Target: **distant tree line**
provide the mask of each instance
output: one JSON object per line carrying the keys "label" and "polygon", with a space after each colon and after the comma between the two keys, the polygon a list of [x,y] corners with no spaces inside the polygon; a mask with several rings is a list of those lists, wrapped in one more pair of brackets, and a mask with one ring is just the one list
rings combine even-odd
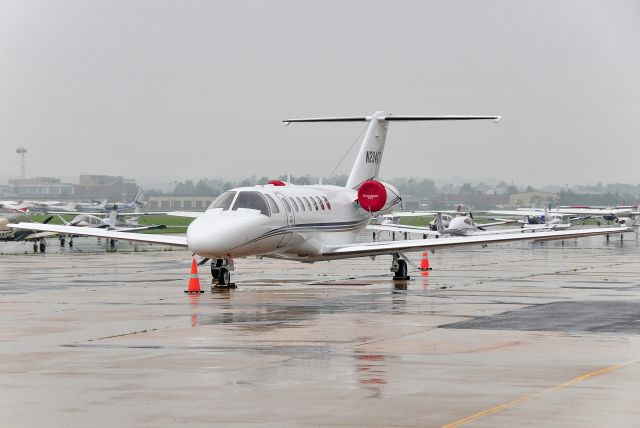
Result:
{"label": "distant tree line", "polygon": [[[617,205],[637,203],[640,199],[640,183],[636,185],[621,183],[586,185],[574,186],[570,188],[566,185],[547,186],[541,189],[537,189],[529,185],[521,186],[503,181],[490,185],[482,182],[474,184],[467,181],[461,185],[445,184],[437,186],[433,180],[425,178],[397,178],[388,181],[398,189],[401,195],[429,201],[434,209],[448,204],[446,195],[509,195],[524,192],[544,191],[558,193],[560,205]],[[194,182],[193,180],[177,181],[173,183],[169,192],[156,190],[147,190],[146,195],[173,194],[180,196],[190,195],[205,196],[216,196],[234,187],[249,187],[258,184],[265,184],[273,178],[263,176],[259,178],[254,175],[240,180],[227,180],[220,178],[204,178]],[[309,175],[294,176],[281,175],[276,179],[290,182],[297,185],[324,184],[344,186],[348,180],[348,175],[336,175],[322,180],[318,177]]]}

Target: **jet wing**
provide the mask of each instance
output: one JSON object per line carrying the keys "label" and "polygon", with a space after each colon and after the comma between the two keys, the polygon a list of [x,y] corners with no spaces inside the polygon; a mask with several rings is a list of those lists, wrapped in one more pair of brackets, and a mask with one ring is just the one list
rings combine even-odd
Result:
{"label": "jet wing", "polygon": [[531,240],[539,241],[548,240],[557,240],[626,232],[631,230],[627,227],[613,227],[611,228],[595,228],[553,232],[537,232],[523,231],[506,234],[457,237],[446,238],[376,242],[359,243],[334,246],[325,246],[322,254],[325,259],[334,259],[382,255],[407,252],[413,252],[471,245],[481,245]]}
{"label": "jet wing", "polygon": [[432,236],[438,236],[441,234],[439,232],[430,230],[429,228],[413,226],[399,225],[389,224],[387,225],[369,225],[365,228],[368,230],[377,231],[396,232],[403,233],[415,233],[424,234]]}
{"label": "jet wing", "polygon": [[110,239],[168,245],[187,248],[187,241],[185,236],[176,236],[159,234],[155,235],[151,234],[142,234],[118,231],[114,231],[97,228],[43,224],[22,222],[17,224],[10,224],[6,226],[12,229],[28,230],[78,236],[92,236]]}

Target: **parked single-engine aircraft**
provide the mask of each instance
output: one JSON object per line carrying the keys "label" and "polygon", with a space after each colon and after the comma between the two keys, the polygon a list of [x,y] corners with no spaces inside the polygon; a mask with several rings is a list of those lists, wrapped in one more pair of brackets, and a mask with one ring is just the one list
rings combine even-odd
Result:
{"label": "parked single-engine aircraft", "polygon": [[[33,242],[33,248],[34,252],[40,251],[45,253],[46,247],[46,243],[45,239],[57,235],[57,233],[28,230],[14,230],[9,228],[8,225],[18,222],[30,222],[29,216],[20,212],[19,214],[0,214],[0,241],[29,241]],[[49,217],[44,220],[43,224],[47,223],[54,217]]]}
{"label": "parked single-engine aircraft", "polygon": [[[129,232],[136,232],[145,230],[164,229],[166,225],[146,225],[142,226],[138,224],[139,206],[137,206],[134,212],[130,214],[124,214],[118,213],[118,207],[114,205],[109,216],[105,218],[90,214],[82,214],[78,215],[71,220],[67,221],[59,215],[59,217],[65,226],[96,228]],[[68,243],[69,247],[73,247],[73,235],[69,235],[69,239]],[[60,235],[60,244],[64,247],[65,239],[65,235]],[[109,240],[111,248],[115,246],[115,239]]]}
{"label": "parked single-engine aircraft", "polygon": [[0,201],[0,212],[26,213],[29,209],[28,205],[22,203],[18,203],[15,201]]}
{"label": "parked single-engine aircraft", "polygon": [[577,206],[579,207],[571,207],[563,206],[559,207],[554,211],[568,215],[579,215],[593,217],[599,217],[609,221],[613,221],[618,224],[630,227],[636,229],[640,226],[638,219],[640,218],[640,212],[637,205],[633,206],[601,207]]}
{"label": "parked single-engine aircraft", "polygon": [[[475,222],[472,212],[459,211],[414,212],[398,212],[382,216],[382,218],[392,219],[389,221],[384,221],[380,223],[367,225],[367,229],[377,233],[385,231],[391,232],[395,238],[395,233],[400,233],[404,234],[406,239],[408,234],[422,234],[424,239],[430,236],[467,236],[492,235],[506,233],[513,233],[517,231],[513,229],[487,230],[488,227],[507,225],[516,221],[504,220],[479,224]],[[427,214],[435,217],[428,227],[415,226],[399,224],[395,221],[401,217],[425,217]],[[455,214],[455,217],[445,213],[445,212]]]}
{"label": "parked single-engine aircraft", "polygon": [[97,203],[88,204],[84,203],[76,203],[67,205],[67,208],[60,208],[56,210],[51,207],[48,211],[49,213],[54,214],[69,215],[82,213],[97,216],[112,212],[115,208],[119,213],[134,210],[139,213],[139,208],[144,205],[143,199],[143,193],[142,189],[139,189],[133,201],[126,203],[107,203],[107,199]]}
{"label": "parked single-engine aircraft", "polygon": [[222,194],[213,202],[204,214],[198,216],[188,227],[186,236],[149,235],[80,227],[51,225],[13,224],[12,228],[51,231],[76,235],[98,236],[113,239],[165,244],[186,248],[194,254],[212,260],[211,270],[219,285],[229,285],[234,258],[253,256],[311,262],[370,256],[392,255],[391,269],[395,274],[394,279],[407,279],[407,264],[402,253],[467,245],[518,241],[563,239],[627,231],[625,227],[585,229],[562,232],[539,232],[484,236],[473,236],[380,242],[356,243],[357,236],[369,223],[374,215],[388,212],[401,201],[394,186],[377,180],[389,123],[396,121],[442,121],[499,120],[499,116],[394,116],[385,112],[377,112],[371,116],[295,119],[285,120],[287,124],[297,122],[363,122],[368,123],[362,143],[345,187],[326,185],[293,185],[279,181],[273,181],[266,185],[236,188]]}

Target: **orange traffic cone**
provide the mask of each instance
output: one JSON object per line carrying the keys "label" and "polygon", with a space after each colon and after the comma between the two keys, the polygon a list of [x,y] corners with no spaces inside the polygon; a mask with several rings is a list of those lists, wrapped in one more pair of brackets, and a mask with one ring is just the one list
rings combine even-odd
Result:
{"label": "orange traffic cone", "polygon": [[205,292],[200,289],[200,281],[199,281],[197,265],[195,256],[192,261],[191,272],[190,279],[189,277],[188,287],[185,293],[201,293]]}
{"label": "orange traffic cone", "polygon": [[420,266],[420,270],[425,271],[431,270],[430,266],[429,268],[429,263],[428,252],[423,252]]}

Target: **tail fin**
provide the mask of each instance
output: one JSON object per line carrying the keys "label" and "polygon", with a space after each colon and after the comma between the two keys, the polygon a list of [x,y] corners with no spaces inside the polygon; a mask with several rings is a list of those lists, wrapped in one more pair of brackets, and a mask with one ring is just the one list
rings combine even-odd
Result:
{"label": "tail fin", "polygon": [[139,188],[137,193],[133,201],[136,206],[140,206],[144,205],[143,199],[144,195],[142,188]]}
{"label": "tail fin", "polygon": [[110,227],[116,226],[117,222],[118,207],[115,203],[112,208],[109,216],[107,220],[107,225]]}
{"label": "tail fin", "polygon": [[393,116],[389,113],[379,111],[370,116],[344,117],[293,119],[282,121],[287,125],[291,123],[300,122],[370,122],[368,126],[355,162],[352,168],[346,187],[356,189],[366,180],[377,179],[384,149],[389,121],[429,121],[452,120],[492,120],[496,122],[500,120],[500,116]]}
{"label": "tail fin", "polygon": [[444,226],[443,222],[442,213],[441,212],[437,212],[435,217],[436,231],[442,234],[443,232],[444,234]]}

